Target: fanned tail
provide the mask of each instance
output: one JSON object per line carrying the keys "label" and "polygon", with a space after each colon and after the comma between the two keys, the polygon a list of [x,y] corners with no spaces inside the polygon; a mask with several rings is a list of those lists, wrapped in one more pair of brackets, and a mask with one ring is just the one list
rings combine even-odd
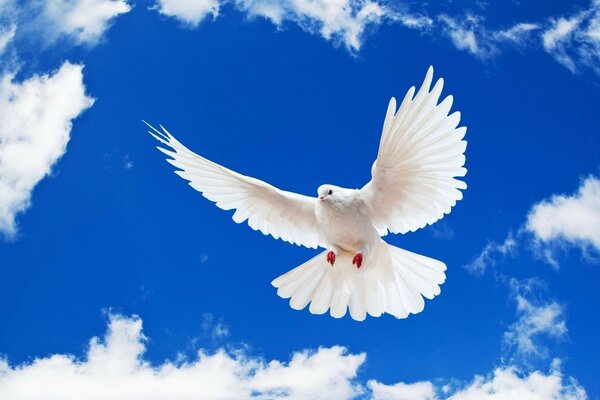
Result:
{"label": "fanned tail", "polygon": [[304,309],[310,302],[309,311],[314,314],[325,314],[328,310],[333,318],[341,318],[348,312],[354,320],[363,321],[368,314],[374,317],[387,313],[399,318],[405,318],[410,314],[417,314],[424,309],[424,298],[431,299],[440,293],[440,286],[445,280],[445,264],[437,260],[404,250],[381,241],[375,250],[370,254],[361,268],[357,269],[352,263],[353,254],[346,252],[339,254],[333,267],[327,263],[324,251],[298,267],[280,276],[271,282],[278,289],[277,294],[283,298],[290,298],[290,307],[299,310]]}

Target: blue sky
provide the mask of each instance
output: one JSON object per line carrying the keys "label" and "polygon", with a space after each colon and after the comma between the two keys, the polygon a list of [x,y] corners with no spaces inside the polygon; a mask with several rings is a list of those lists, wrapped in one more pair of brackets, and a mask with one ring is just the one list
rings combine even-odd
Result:
{"label": "blue sky", "polygon": [[[535,2],[443,2],[437,5],[376,1],[179,1],[63,0],[22,2],[0,1],[0,398],[66,398],[65,387],[83,398],[120,398],[119,388],[129,387],[132,398],[175,398],[309,398],[348,399],[521,398],[525,399],[600,398],[599,252],[600,248],[600,113],[600,5],[599,1],[553,2],[542,7]],[[449,268],[441,295],[426,303],[424,312],[399,321],[387,315],[360,323],[292,310],[270,285],[271,280],[314,255],[315,251],[280,242],[237,224],[174,174],[140,120],[163,125],[189,148],[214,161],[287,190],[313,195],[323,182],[359,188],[369,180],[388,100],[421,83],[429,64],[442,77],[467,130],[467,192],[446,218],[418,232],[388,237],[389,243],[445,261]],[[114,377],[122,386],[107,385]]]}

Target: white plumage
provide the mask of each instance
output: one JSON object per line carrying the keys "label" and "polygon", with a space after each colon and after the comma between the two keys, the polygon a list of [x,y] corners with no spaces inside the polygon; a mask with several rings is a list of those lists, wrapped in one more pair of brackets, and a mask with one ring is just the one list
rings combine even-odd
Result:
{"label": "white plumage", "polygon": [[387,110],[377,159],[373,164],[371,181],[360,189],[346,189],[331,185],[320,185],[317,198],[280,190],[260,180],[242,175],[195,154],[179,142],[163,126],[161,132],[150,126],[152,136],[171,149],[158,148],[170,157],[169,162],[179,169],[175,172],[188,181],[191,186],[224,210],[236,210],[232,217],[237,224],[247,220],[251,228],[288,242],[312,248],[323,247],[327,250],[272,281],[279,296],[290,299],[290,307],[303,310],[308,304],[311,314],[324,314],[329,310],[332,317],[340,318],[348,312],[354,320],[364,320],[367,314],[375,317],[388,313],[398,318],[421,312],[424,307],[423,297],[431,299],[440,293],[440,286],[445,280],[445,263],[389,245],[380,238],[388,233],[404,233],[417,230],[442,218],[462,197],[466,184],[455,178],[465,176],[465,127],[459,127],[460,113],[449,114],[453,99],[450,95],[438,104],[444,82],[440,78],[430,91],[434,71],[431,66],[418,93],[412,86],[397,110],[395,98],[391,99]]}

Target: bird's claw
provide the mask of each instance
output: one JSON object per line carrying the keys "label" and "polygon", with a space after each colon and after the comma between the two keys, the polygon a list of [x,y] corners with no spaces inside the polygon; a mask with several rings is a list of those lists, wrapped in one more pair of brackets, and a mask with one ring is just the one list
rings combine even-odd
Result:
{"label": "bird's claw", "polygon": [[355,264],[357,268],[360,268],[362,264],[363,258],[363,257],[362,253],[357,253],[354,257],[352,263],[354,266]]}
{"label": "bird's claw", "polygon": [[326,259],[327,257],[327,262],[331,264],[332,268],[333,267],[335,262],[336,256],[334,252],[333,251],[329,251],[327,254]]}

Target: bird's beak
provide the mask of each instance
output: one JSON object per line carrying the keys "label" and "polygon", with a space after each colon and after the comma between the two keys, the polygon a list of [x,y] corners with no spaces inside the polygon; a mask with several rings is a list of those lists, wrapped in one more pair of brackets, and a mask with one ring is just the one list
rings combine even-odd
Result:
{"label": "bird's beak", "polygon": [[325,196],[322,195],[318,197],[319,202],[323,201],[325,197]]}

